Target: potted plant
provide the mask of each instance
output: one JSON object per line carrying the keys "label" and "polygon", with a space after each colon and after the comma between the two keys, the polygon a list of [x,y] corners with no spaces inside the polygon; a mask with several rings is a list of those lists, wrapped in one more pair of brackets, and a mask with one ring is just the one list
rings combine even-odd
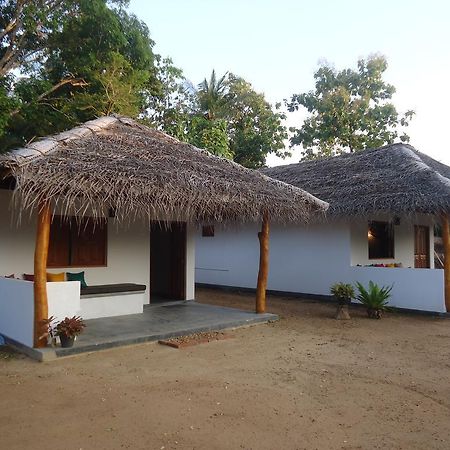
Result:
{"label": "potted plant", "polygon": [[61,347],[67,348],[72,347],[76,336],[80,334],[84,330],[85,325],[81,317],[77,316],[73,316],[72,318],[67,317],[56,325],[56,335],[59,336],[61,343]]}
{"label": "potted plant", "polygon": [[355,298],[355,294],[353,286],[350,284],[339,282],[332,285],[330,289],[331,294],[335,297],[338,302],[338,307],[336,315],[336,319],[342,319],[346,320],[350,319],[348,310],[348,306],[353,298]]}
{"label": "potted plant", "polygon": [[390,298],[393,285],[389,286],[385,286],[379,287],[376,283],[369,281],[368,289],[365,288],[360,282],[356,282],[359,293],[356,299],[366,307],[369,318],[381,319],[383,312],[387,309],[388,299]]}

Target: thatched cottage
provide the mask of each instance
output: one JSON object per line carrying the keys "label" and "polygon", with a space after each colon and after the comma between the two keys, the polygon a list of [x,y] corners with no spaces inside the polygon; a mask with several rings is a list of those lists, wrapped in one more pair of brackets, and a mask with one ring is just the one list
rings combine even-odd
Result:
{"label": "thatched cottage", "polygon": [[[370,280],[382,285],[393,285],[391,305],[403,308],[442,312],[450,309],[450,295],[447,295],[447,309],[444,297],[444,270],[434,268],[434,225],[445,219],[443,230],[448,230],[447,216],[450,211],[450,168],[407,145],[396,144],[357,153],[265,169],[264,173],[283,182],[302,187],[330,204],[325,220],[306,225],[277,226],[272,228],[270,250],[270,274],[267,285],[270,290],[322,296],[329,295],[329,286],[337,281],[366,283]],[[257,245],[253,237],[255,231],[252,224],[233,230],[216,227],[213,237],[199,235],[197,242],[196,282],[205,284],[253,288]]]}
{"label": "thatched cottage", "polygon": [[[197,224],[263,222],[263,230],[268,231],[268,220],[282,223],[307,221],[311,215],[324,210],[328,205],[304,191],[184,143],[125,118],[103,117],[61,134],[40,140],[0,157],[1,179],[0,200],[2,213],[0,220],[0,307],[0,334],[27,346],[41,347],[46,345],[44,319],[52,315],[60,319],[80,314],[84,319],[142,313],[143,305],[159,298],[194,300],[195,235]],[[265,278],[266,265],[262,264],[256,309],[264,311]],[[267,259],[263,249],[261,260]]]}

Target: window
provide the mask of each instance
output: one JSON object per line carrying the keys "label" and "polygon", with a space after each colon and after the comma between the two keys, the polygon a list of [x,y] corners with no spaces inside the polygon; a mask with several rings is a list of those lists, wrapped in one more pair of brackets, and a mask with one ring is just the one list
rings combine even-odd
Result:
{"label": "window", "polygon": [[368,228],[368,239],[369,259],[394,258],[394,229],[391,222],[371,221],[370,220]]}
{"label": "window", "polygon": [[47,267],[83,267],[106,266],[107,222],[105,219],[99,221],[95,221],[87,219],[77,219],[74,217],[64,218],[61,216],[55,216],[51,224],[49,250]]}
{"label": "window", "polygon": [[214,227],[214,225],[204,225],[206,226],[202,226],[202,237],[214,237],[215,232]]}

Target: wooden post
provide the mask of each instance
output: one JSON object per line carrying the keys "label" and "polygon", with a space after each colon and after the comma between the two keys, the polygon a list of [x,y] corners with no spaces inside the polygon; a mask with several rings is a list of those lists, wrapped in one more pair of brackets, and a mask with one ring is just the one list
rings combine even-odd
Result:
{"label": "wooden post", "polygon": [[51,214],[51,205],[47,202],[40,205],[38,214],[34,261],[34,348],[41,348],[47,346],[47,339],[46,335],[47,329],[44,320],[48,319],[48,305],[46,284],[47,280],[46,272],[50,232]]}
{"label": "wooden post", "polygon": [[256,295],[256,313],[265,313],[266,309],[266,291],[269,266],[269,221],[267,213],[264,213],[261,231],[258,234],[260,245],[260,256],[258,277]]}
{"label": "wooden post", "polygon": [[447,215],[443,213],[442,218],[442,234],[444,250],[444,285],[445,299],[446,311],[450,313],[450,234],[449,219]]}

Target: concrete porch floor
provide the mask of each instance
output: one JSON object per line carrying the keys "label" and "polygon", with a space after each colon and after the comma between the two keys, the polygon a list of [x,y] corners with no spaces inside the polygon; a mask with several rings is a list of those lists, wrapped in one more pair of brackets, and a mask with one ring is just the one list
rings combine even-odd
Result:
{"label": "concrete porch floor", "polygon": [[72,348],[56,348],[55,352],[58,357],[144,342],[153,341],[200,332],[220,330],[258,323],[262,323],[277,320],[278,316],[269,313],[261,314],[230,308],[197,303],[193,301],[144,306],[144,313],[123,316],[86,320],[86,329],[77,339]]}

